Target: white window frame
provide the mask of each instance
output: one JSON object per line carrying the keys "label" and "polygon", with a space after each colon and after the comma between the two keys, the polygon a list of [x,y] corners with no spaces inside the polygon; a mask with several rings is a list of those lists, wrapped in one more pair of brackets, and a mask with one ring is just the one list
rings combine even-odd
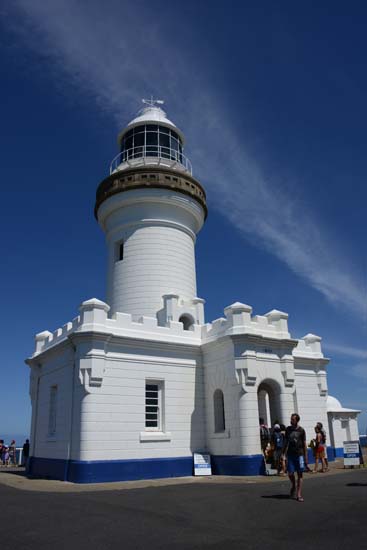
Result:
{"label": "white window frame", "polygon": [[49,399],[49,404],[48,427],[48,438],[55,438],[57,430],[57,407],[58,387],[59,386],[55,385],[50,386]]}
{"label": "white window frame", "polygon": [[150,405],[146,403],[149,398],[147,395],[147,386],[152,385],[157,386],[157,403],[158,411],[157,422],[157,426],[152,427],[146,425],[147,420],[146,415],[145,418],[145,432],[164,432],[164,381],[162,380],[146,379],[145,384],[144,413],[147,414],[147,409]]}

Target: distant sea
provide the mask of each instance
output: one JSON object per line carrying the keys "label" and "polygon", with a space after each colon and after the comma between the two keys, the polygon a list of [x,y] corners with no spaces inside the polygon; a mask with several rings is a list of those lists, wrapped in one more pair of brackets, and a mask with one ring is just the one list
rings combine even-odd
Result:
{"label": "distant sea", "polygon": [[9,433],[2,434],[0,431],[0,439],[4,439],[5,444],[10,444],[11,440],[15,439],[17,448],[18,447],[22,447],[25,441],[25,440],[30,438],[30,436],[25,434],[7,434]]}

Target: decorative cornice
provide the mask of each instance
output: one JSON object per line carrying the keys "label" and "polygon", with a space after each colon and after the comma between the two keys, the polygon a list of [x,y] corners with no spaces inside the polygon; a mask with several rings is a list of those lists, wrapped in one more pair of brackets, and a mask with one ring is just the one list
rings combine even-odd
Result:
{"label": "decorative cornice", "polygon": [[244,342],[244,340],[248,343],[252,343],[258,345],[269,345],[280,348],[285,346],[294,348],[298,344],[298,340],[287,338],[274,338],[270,336],[260,335],[256,335],[252,333],[247,333],[245,332],[241,334],[231,334],[227,335],[236,343]]}
{"label": "decorative cornice", "polygon": [[68,337],[75,343],[86,341],[96,340],[105,342],[106,340],[110,344],[116,344],[123,345],[130,348],[135,348],[136,346],[145,347],[151,349],[161,350],[163,348],[173,350],[182,350],[183,348],[196,354],[201,352],[201,344],[199,340],[198,343],[186,342],[172,342],[165,340],[160,341],[155,339],[144,336],[140,338],[135,336],[121,335],[117,335],[110,332],[86,331],[76,331]]}
{"label": "decorative cornice", "polygon": [[96,219],[98,219],[98,210],[102,203],[110,197],[118,193],[134,189],[145,188],[163,188],[185,194],[195,199],[202,206],[206,219],[207,215],[206,197],[205,190],[197,180],[188,174],[175,171],[168,168],[158,167],[149,167],[144,166],[113,173],[102,181],[99,186],[96,193],[96,202],[94,212]]}

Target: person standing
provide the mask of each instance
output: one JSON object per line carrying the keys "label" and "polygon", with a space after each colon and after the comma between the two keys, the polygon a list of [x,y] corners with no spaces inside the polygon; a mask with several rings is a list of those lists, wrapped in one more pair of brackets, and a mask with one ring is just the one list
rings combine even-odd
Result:
{"label": "person standing", "polygon": [[270,431],[268,427],[264,422],[264,421],[263,417],[259,419],[260,429],[260,434],[261,448],[264,455],[265,456],[267,449],[268,445],[270,442]]}
{"label": "person standing", "polygon": [[17,466],[16,465],[16,441],[13,439],[10,444],[9,447],[9,465]]}
{"label": "person standing", "polygon": [[3,465],[4,463],[3,456],[5,451],[5,447],[4,440],[2,439],[0,439],[0,465]]}
{"label": "person standing", "polygon": [[315,427],[315,431],[316,435],[315,440],[315,450],[314,448],[315,456],[315,464],[313,472],[317,474],[318,468],[319,460],[321,460],[322,466],[322,473],[327,471],[325,460],[325,452],[324,441],[322,433],[318,423]]}
{"label": "person standing", "polygon": [[[297,413],[292,413],[290,421],[290,425],[286,429],[285,440],[283,452],[287,458],[287,468],[289,477],[291,484],[290,498],[296,498],[299,503],[304,501],[302,495],[303,473],[306,467],[308,467],[306,436],[305,430],[299,425],[300,417]],[[296,484],[295,473],[297,473],[297,487]]]}
{"label": "person standing", "polygon": [[28,462],[29,452],[30,447],[29,440],[27,438],[23,446],[22,461],[24,466],[26,467]]}
{"label": "person standing", "polygon": [[283,472],[282,462],[281,458],[282,456],[284,444],[284,437],[281,431],[280,425],[276,423],[273,427],[273,430],[271,436],[271,443],[273,450],[273,462],[274,468],[277,470],[278,476],[282,470]]}
{"label": "person standing", "polygon": [[317,422],[317,425],[320,429],[322,435],[324,448],[325,452],[325,457],[324,457],[326,469],[327,472],[329,469],[328,465],[327,448],[327,435],[322,423],[321,422]]}

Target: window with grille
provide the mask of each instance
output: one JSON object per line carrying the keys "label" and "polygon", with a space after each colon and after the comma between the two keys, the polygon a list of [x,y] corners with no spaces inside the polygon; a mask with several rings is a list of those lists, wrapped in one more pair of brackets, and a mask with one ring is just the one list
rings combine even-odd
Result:
{"label": "window with grille", "polygon": [[218,388],[214,393],[213,397],[214,405],[214,429],[215,433],[224,432],[225,430],[225,420],[224,403],[224,399],[223,392]]}
{"label": "window with grille", "polygon": [[50,391],[49,412],[48,435],[51,436],[55,435],[56,431],[56,423],[57,401],[57,386],[55,385],[56,386],[51,386]]}
{"label": "window with grille", "polygon": [[163,381],[146,381],[145,392],[145,426],[146,430],[158,430],[158,431],[163,429],[162,422],[163,424],[163,406],[162,402],[163,386]]}

